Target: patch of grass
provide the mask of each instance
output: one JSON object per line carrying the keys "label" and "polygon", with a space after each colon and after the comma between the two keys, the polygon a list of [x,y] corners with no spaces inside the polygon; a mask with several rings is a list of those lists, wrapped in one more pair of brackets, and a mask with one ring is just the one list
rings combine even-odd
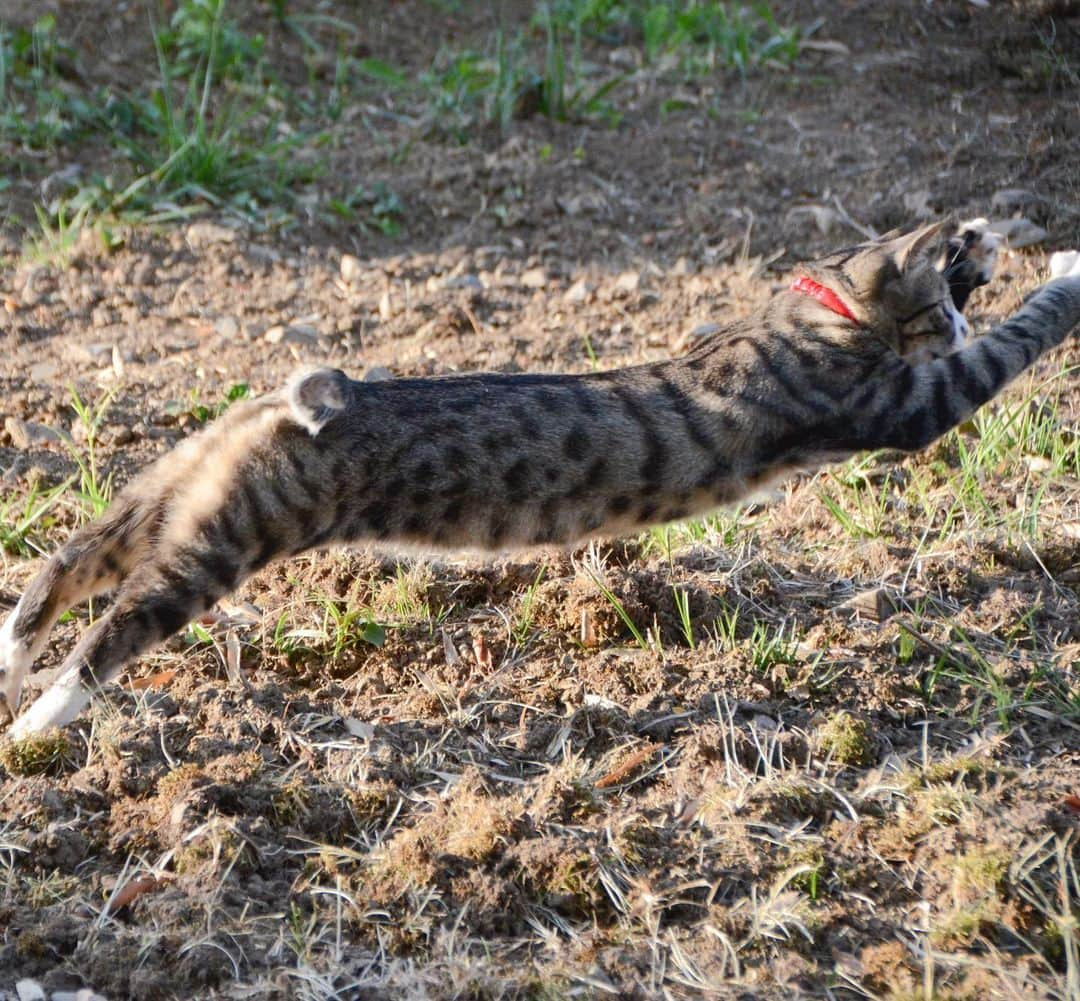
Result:
{"label": "patch of grass", "polygon": [[688,647],[692,649],[696,648],[696,643],[690,604],[690,598],[689,591],[685,589],[680,590],[677,586],[672,585],[672,595],[682,633]]}
{"label": "patch of grass", "polygon": [[793,622],[789,628],[783,624],[776,628],[761,620],[755,622],[749,642],[749,654],[752,665],[758,673],[765,674],[778,665],[792,665],[798,662],[797,652],[798,644],[797,625]]}
{"label": "patch of grass", "polygon": [[193,874],[208,870],[218,876],[222,870],[227,872],[250,861],[250,851],[243,837],[228,823],[218,818],[212,818],[186,836],[182,845],[174,851],[172,858],[173,868],[179,874]]}
{"label": "patch of grass", "polygon": [[345,651],[362,643],[381,647],[385,641],[385,629],[359,609],[352,609],[325,596],[315,595],[315,602],[323,609],[322,632],[328,639],[330,657],[337,660]]}
{"label": "patch of grass", "polygon": [[84,520],[91,521],[101,516],[110,503],[112,492],[112,473],[102,476],[99,464],[99,432],[115,396],[115,392],[104,393],[94,404],[82,399],[74,386],[70,386],[71,405],[82,428],[83,448],[77,448],[73,441],[68,443],[68,449],[79,469],[79,487],[75,492]]}
{"label": "patch of grass", "polygon": [[545,573],[545,567],[541,566],[533,580],[518,603],[517,611],[512,620],[511,633],[514,645],[522,649],[528,642],[531,637],[537,609],[537,602],[540,587],[543,582]]}
{"label": "patch of grass", "polygon": [[[1062,396],[1077,368],[1067,368],[1036,384],[1020,400],[1004,400],[980,409],[965,430],[953,432],[942,446],[956,455],[959,469],[949,475],[948,489],[955,501],[941,522],[940,537],[945,540],[959,517],[981,530],[1004,530],[1009,539],[1033,540],[1038,537],[1048,488],[1063,477],[1080,477],[1080,436],[1062,416],[1067,410]],[[1014,504],[1002,505],[995,494],[1004,479],[1012,481],[1017,498]]]}
{"label": "patch of grass", "polygon": [[202,68],[209,68],[217,78],[230,77],[241,78],[250,72],[261,59],[265,41],[261,35],[249,36],[243,33],[236,24],[225,17],[226,0],[179,0],[167,26],[156,31],[157,42],[163,54],[171,60],[178,71],[188,74],[194,73]]}
{"label": "patch of grass", "polygon": [[990,898],[982,898],[976,902],[956,907],[933,925],[929,937],[931,944],[939,948],[954,948],[970,945],[980,934],[996,925],[1003,911],[1000,901]]}
{"label": "patch of grass", "polygon": [[[250,398],[251,394],[249,385],[245,383],[236,383],[229,386],[222,399],[216,403],[207,405],[200,401],[199,391],[195,389],[190,390],[187,411],[197,421],[202,425],[220,417],[229,407],[234,402]],[[182,409],[186,404],[176,404],[165,408],[166,412],[176,412]]]}
{"label": "patch of grass", "polygon": [[33,907],[43,907],[68,902],[85,887],[84,881],[78,876],[65,874],[57,870],[53,871],[39,879],[30,880],[28,891],[28,900]]}
{"label": "patch of grass", "polygon": [[395,893],[430,883],[438,875],[438,857],[447,853],[476,863],[492,856],[516,827],[522,808],[522,802],[516,797],[499,797],[485,791],[477,773],[469,770],[458,782],[449,800],[423,816],[413,827],[399,831],[371,861],[371,874],[376,880],[388,882],[386,888]]}
{"label": "patch of grass", "polygon": [[1080,997],[1080,863],[1078,859],[1076,831],[1063,834],[1048,834],[1023,846],[1011,868],[1011,874],[1017,893],[1042,921],[1047,939],[1047,951],[1056,958],[1065,988],[1061,996],[1069,998]]}
{"label": "patch of grass", "polygon": [[788,865],[787,882],[793,889],[806,893],[810,900],[817,901],[824,892],[824,883],[828,868],[824,851],[820,844],[802,845],[791,852],[786,861]]}
{"label": "patch of grass", "polygon": [[612,97],[627,75],[607,68],[603,59],[588,60],[589,46],[620,43],[625,35],[640,43],[647,63],[666,68],[676,68],[687,78],[732,70],[743,76],[755,68],[784,68],[798,57],[801,37],[797,28],[780,25],[765,4],[749,7],[697,0],[549,0],[538,5],[530,30],[510,38],[501,30],[494,33],[485,52],[444,53],[422,80],[431,100],[431,122],[464,140],[475,124],[494,126],[505,132],[513,119],[540,114],[557,121],[597,120],[616,125],[621,115]]}
{"label": "patch of grass", "polygon": [[725,3],[718,0],[554,0],[545,6],[550,10],[549,17],[579,40],[583,34],[602,39],[627,35],[640,42],[646,61],[655,64],[666,60],[677,66],[686,76],[697,76],[726,69],[744,74],[752,68],[764,66],[787,67],[798,57],[800,36],[797,28],[780,26],[766,4],[748,6]]}
{"label": "patch of grass", "polygon": [[961,630],[953,628],[956,644],[941,649],[933,666],[924,676],[923,687],[926,699],[932,706],[937,700],[935,694],[942,679],[947,679],[966,687],[971,695],[969,718],[974,722],[981,718],[990,705],[1000,725],[1007,728],[1016,709],[1027,701],[1026,693],[1018,693],[1011,688],[1004,662],[994,664]]}
{"label": "patch of grass", "polygon": [[421,76],[421,85],[428,94],[429,114],[433,129],[450,134],[463,143],[467,142],[475,125],[494,126],[504,132],[515,116],[519,98],[535,80],[521,54],[521,42],[508,44],[501,32],[494,36],[494,53],[484,54],[473,51],[440,54],[431,70]]}
{"label": "patch of grass", "polygon": [[57,66],[69,61],[52,17],[41,18],[30,31],[6,31],[0,25],[0,140],[47,148],[80,136],[92,137],[120,152],[105,176],[82,177],[77,171],[60,179],[65,187],[47,206],[36,206],[39,232],[31,239],[30,254],[63,260],[87,225],[99,226],[107,236],[109,219],[176,219],[199,211],[208,204],[252,219],[267,218],[271,206],[289,206],[293,187],[313,179],[317,164],[299,153],[301,140],[310,136],[312,114],[305,116],[303,130],[285,126],[280,89],[266,65],[262,36],[246,34],[226,12],[226,0],[180,0],[165,28],[151,24],[147,42],[157,54],[158,80],[132,91],[84,94],[84,88],[60,79]]}
{"label": "patch of grass", "polygon": [[740,544],[744,539],[747,531],[746,518],[746,505],[729,508],[705,517],[652,528],[643,536],[645,554],[658,551],[670,559],[671,550],[676,547],[701,545],[709,547],[732,548]]}
{"label": "patch of grass", "polygon": [[56,520],[50,513],[54,509],[74,480],[72,476],[51,489],[43,490],[35,482],[26,498],[11,497],[0,499],[0,550],[17,556],[28,557],[45,554],[43,541],[48,535]]}
{"label": "patch of grass", "polygon": [[1004,849],[978,845],[956,859],[953,866],[954,880],[954,892],[968,897],[995,894],[1004,882],[1009,866],[1009,855]]}
{"label": "patch of grass", "polygon": [[633,620],[620,600],[601,578],[598,573],[588,570],[589,574],[594,583],[605,599],[609,603],[632,636],[637,644],[642,650],[649,651],[652,647]]}
{"label": "patch of grass", "polygon": [[823,724],[817,728],[815,738],[819,753],[835,762],[845,765],[864,766],[873,762],[875,749],[873,739],[866,721],[856,717],[845,711],[840,711],[829,716]]}
{"label": "patch of grass", "polygon": [[295,826],[310,814],[312,798],[311,790],[305,782],[298,778],[292,778],[280,786],[275,792],[271,800],[271,808],[278,823]]}
{"label": "patch of grass", "polygon": [[72,748],[65,734],[58,729],[46,733],[31,735],[16,741],[6,740],[0,744],[0,763],[10,774],[24,777],[45,774],[57,775],[64,771],[71,759]]}
{"label": "patch of grass", "polygon": [[65,267],[74,255],[90,225],[90,214],[93,207],[93,199],[73,202],[65,198],[59,198],[54,201],[53,207],[48,209],[41,205],[33,205],[37,223],[37,231],[30,234],[23,248],[23,259],[28,262],[50,264],[57,267]]}
{"label": "patch of grass", "polygon": [[399,196],[382,181],[371,186],[357,185],[341,198],[328,198],[327,206],[333,214],[348,222],[358,224],[366,229],[376,230],[386,236],[395,237],[400,233],[402,220],[405,214],[405,208]]}
{"label": "patch of grass", "polygon": [[723,650],[734,650],[739,641],[738,636],[739,608],[726,606],[713,623],[713,639]]}
{"label": "patch of grass", "polygon": [[96,118],[94,108],[81,94],[78,87],[61,73],[61,66],[72,62],[73,52],[57,35],[55,15],[47,14],[37,19],[30,28],[8,28],[0,22],[0,146],[7,143],[32,150],[50,149],[73,138]]}

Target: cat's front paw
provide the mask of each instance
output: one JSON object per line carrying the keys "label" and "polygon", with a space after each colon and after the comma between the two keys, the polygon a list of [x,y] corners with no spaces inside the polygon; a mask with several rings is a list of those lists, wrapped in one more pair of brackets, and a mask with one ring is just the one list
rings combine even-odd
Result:
{"label": "cat's front paw", "polygon": [[1063,277],[1080,277],[1080,251],[1076,250],[1054,252],[1051,256],[1049,266],[1052,280]]}

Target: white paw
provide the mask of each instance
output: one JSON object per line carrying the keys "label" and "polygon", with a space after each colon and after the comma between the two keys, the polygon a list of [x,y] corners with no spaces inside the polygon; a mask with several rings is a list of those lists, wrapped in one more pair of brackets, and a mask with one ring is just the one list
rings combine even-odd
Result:
{"label": "white paw", "polygon": [[987,284],[992,279],[1003,238],[1000,234],[990,231],[988,219],[980,217],[962,223],[958,229],[958,234],[964,236],[970,232],[975,235],[967,251],[969,258],[977,263],[979,267],[978,275],[980,284]]}
{"label": "white paw", "polygon": [[16,740],[57,727],[61,727],[72,721],[90,701],[90,694],[81,683],[78,668],[65,670],[55,681],[26,711],[17,718],[8,732],[9,738]]}
{"label": "white paw", "polygon": [[9,614],[0,631],[0,722],[13,716],[18,707],[25,678],[33,663],[33,653],[25,643],[14,637],[14,626],[18,607]]}
{"label": "white paw", "polygon": [[1051,278],[1070,277],[1080,276],[1080,251],[1076,250],[1054,252],[1050,259],[1050,270]]}

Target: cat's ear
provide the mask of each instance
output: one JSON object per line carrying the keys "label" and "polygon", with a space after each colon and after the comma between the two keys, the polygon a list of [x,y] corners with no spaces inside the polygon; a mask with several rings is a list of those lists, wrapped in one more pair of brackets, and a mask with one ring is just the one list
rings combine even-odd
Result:
{"label": "cat's ear", "polygon": [[910,233],[890,241],[889,249],[898,269],[902,273],[913,263],[926,255],[929,249],[935,246],[947,221],[943,220],[918,229]]}

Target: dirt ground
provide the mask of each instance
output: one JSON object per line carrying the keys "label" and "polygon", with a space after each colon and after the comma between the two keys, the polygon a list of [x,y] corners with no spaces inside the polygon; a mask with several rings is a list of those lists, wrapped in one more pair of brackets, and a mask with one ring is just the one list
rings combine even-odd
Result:
{"label": "dirt ground", "polygon": [[[776,496],[701,523],[564,553],[534,553],[486,562],[466,554],[314,553],[262,571],[213,616],[134,664],[119,686],[36,757],[0,746],[0,999],[29,977],[51,997],[88,987],[106,998],[1080,998],[1080,446],[1080,347],[1074,340],[987,410],[995,415],[1052,412],[1053,455],[1019,437],[973,467],[990,425],[977,422],[917,457],[884,455],[788,483]],[[774,4],[777,21],[815,29],[791,69],[697,76],[633,71],[612,97],[622,119],[557,122],[536,114],[457,139],[425,126],[408,101],[358,89],[313,157],[323,168],[272,226],[211,208],[181,222],[118,226],[109,251],[90,235],[60,258],[27,254],[37,200],[65,168],[105,164],[114,153],[86,140],[30,158],[8,148],[0,287],[0,494],[7,523],[32,499],[75,478],[27,538],[46,554],[87,512],[86,468],[117,485],[207,419],[235,385],[270,390],[301,363],[332,363],[359,377],[385,368],[395,377],[482,370],[579,371],[668,357],[768,299],[796,261],[926,217],[1023,216],[1047,232],[1037,244],[1005,253],[998,278],[969,307],[979,330],[1008,315],[1044,276],[1047,251],[1080,245],[1080,10],[1074,2],[822,2]],[[327,0],[310,11],[357,27],[348,44],[417,78],[448,43],[465,48],[492,29],[489,4]],[[128,85],[155,64],[143,4],[0,3],[2,24],[54,12],[84,88]],[[358,186],[396,194],[395,233],[334,216],[319,207]],[[295,34],[265,29],[267,52],[298,87],[313,86]],[[0,588],[11,604],[41,563],[8,548]],[[84,607],[59,625],[41,666],[54,668],[92,614]],[[594,59],[635,59],[631,39],[590,43]],[[266,21],[263,5],[236,3],[242,23]],[[526,24],[531,4],[504,5],[506,24]],[[92,431],[72,403],[104,404]]]}

